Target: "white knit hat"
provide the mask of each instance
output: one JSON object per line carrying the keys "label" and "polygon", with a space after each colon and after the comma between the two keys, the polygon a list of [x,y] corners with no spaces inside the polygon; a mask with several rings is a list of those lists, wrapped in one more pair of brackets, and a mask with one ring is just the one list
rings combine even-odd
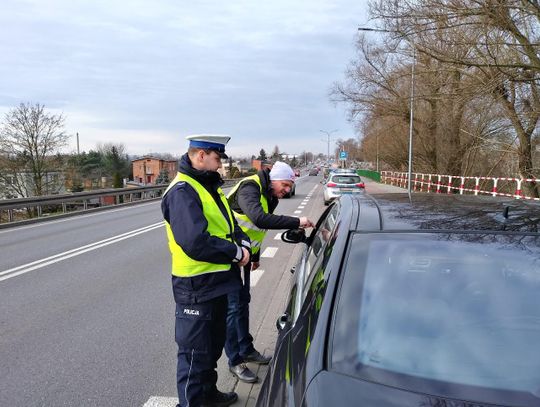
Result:
{"label": "white knit hat", "polygon": [[287,164],[283,162],[277,161],[273,165],[269,175],[270,176],[270,180],[274,181],[281,180],[293,181],[294,183],[295,178],[295,174],[291,167]]}

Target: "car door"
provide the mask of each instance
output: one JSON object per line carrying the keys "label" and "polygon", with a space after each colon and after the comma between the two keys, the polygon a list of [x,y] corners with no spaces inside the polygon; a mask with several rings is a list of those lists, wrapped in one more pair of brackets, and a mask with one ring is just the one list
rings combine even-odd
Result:
{"label": "car door", "polygon": [[277,322],[279,333],[269,382],[268,405],[276,406],[285,405],[300,405],[301,399],[305,385],[305,359],[309,351],[311,339],[325,291],[325,278],[324,273],[325,265],[330,254],[338,216],[340,205],[336,203],[328,208],[318,221],[317,226],[307,241],[308,245],[295,269],[295,280],[286,310]]}

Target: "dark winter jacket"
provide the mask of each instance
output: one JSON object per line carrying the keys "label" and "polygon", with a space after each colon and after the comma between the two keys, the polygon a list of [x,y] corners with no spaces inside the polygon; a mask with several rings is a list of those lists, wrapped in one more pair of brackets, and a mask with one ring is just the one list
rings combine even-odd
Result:
{"label": "dark winter jacket", "polygon": [[[172,277],[173,290],[176,303],[182,304],[199,303],[239,289],[241,285],[239,269],[236,263],[242,258],[242,251],[240,247],[243,241],[245,246],[249,239],[234,221],[234,240],[236,244],[229,241],[212,236],[207,231],[207,222],[202,210],[202,203],[198,194],[188,183],[182,182],[176,184],[163,198],[161,206],[164,218],[170,225],[176,242],[188,256],[196,260],[221,264],[232,263],[231,271],[209,273],[193,277]],[[217,190],[223,183],[219,173],[210,171],[200,171],[193,168],[189,158],[186,153],[180,160],[179,171],[197,180],[214,198],[227,220],[227,211],[220,199]]]}
{"label": "dark winter jacket", "polygon": [[[228,198],[229,204],[234,211],[246,215],[258,228],[265,229],[294,229],[298,228],[300,223],[299,218],[282,215],[274,215],[273,213],[279,202],[278,198],[273,196],[269,174],[270,170],[267,169],[258,171],[258,175],[261,182],[262,192],[268,201],[269,214],[265,213],[260,202],[261,193],[259,187],[255,181],[247,181],[243,182],[234,194]],[[252,257],[252,261],[259,261],[259,252]]]}

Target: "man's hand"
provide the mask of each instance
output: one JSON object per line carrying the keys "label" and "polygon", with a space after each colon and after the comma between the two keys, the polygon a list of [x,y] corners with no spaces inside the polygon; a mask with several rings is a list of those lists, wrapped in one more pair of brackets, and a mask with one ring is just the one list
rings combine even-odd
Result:
{"label": "man's hand", "polygon": [[243,256],[239,263],[237,264],[241,267],[244,267],[249,262],[250,258],[250,254],[248,250],[246,248],[242,247]]}
{"label": "man's hand", "polygon": [[252,271],[258,269],[260,265],[260,262],[256,261],[258,262],[252,262],[252,266],[251,269]]}
{"label": "man's hand", "polygon": [[306,217],[300,217],[300,227],[303,228],[315,227],[315,224],[310,220]]}

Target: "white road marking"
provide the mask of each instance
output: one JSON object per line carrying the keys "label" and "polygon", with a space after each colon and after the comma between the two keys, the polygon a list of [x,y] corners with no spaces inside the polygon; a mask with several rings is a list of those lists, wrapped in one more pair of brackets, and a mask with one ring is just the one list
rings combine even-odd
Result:
{"label": "white road marking", "polygon": [[301,210],[297,210],[293,212],[296,214],[299,214],[303,212]]}
{"label": "white road marking", "polygon": [[256,286],[256,285],[264,272],[265,271],[261,269],[257,269],[255,270],[250,272],[250,287],[252,287]]}
{"label": "white road marking", "polygon": [[277,234],[276,235],[274,238],[274,240],[281,240],[281,235],[282,237],[283,232],[281,232]]}
{"label": "white road marking", "polygon": [[260,256],[260,257],[269,258],[273,258],[275,255],[278,249],[277,247],[267,247],[264,251]]}
{"label": "white road marking", "polygon": [[138,235],[164,226],[164,222],[162,221],[157,223],[112,237],[70,250],[29,263],[6,270],[0,272],[0,282],[16,276],[21,275],[26,273],[82,254]]}
{"label": "white road marking", "polygon": [[302,205],[298,206],[298,209],[304,209],[305,207],[305,205]]}
{"label": "white road marking", "polygon": [[178,402],[178,398],[174,397],[156,397],[154,396],[149,398],[147,402],[142,406],[145,407],[174,407],[176,406]]}
{"label": "white road marking", "polygon": [[52,220],[46,221],[40,223],[24,226],[15,226],[11,228],[0,230],[0,234],[23,230],[39,227],[52,224],[70,221],[78,219],[91,217],[98,216],[110,213],[128,210],[136,207],[138,208],[154,204],[156,204],[155,200],[154,202],[144,203],[146,204],[131,205],[127,207],[106,210],[95,213],[75,215],[76,216],[56,220]]}

